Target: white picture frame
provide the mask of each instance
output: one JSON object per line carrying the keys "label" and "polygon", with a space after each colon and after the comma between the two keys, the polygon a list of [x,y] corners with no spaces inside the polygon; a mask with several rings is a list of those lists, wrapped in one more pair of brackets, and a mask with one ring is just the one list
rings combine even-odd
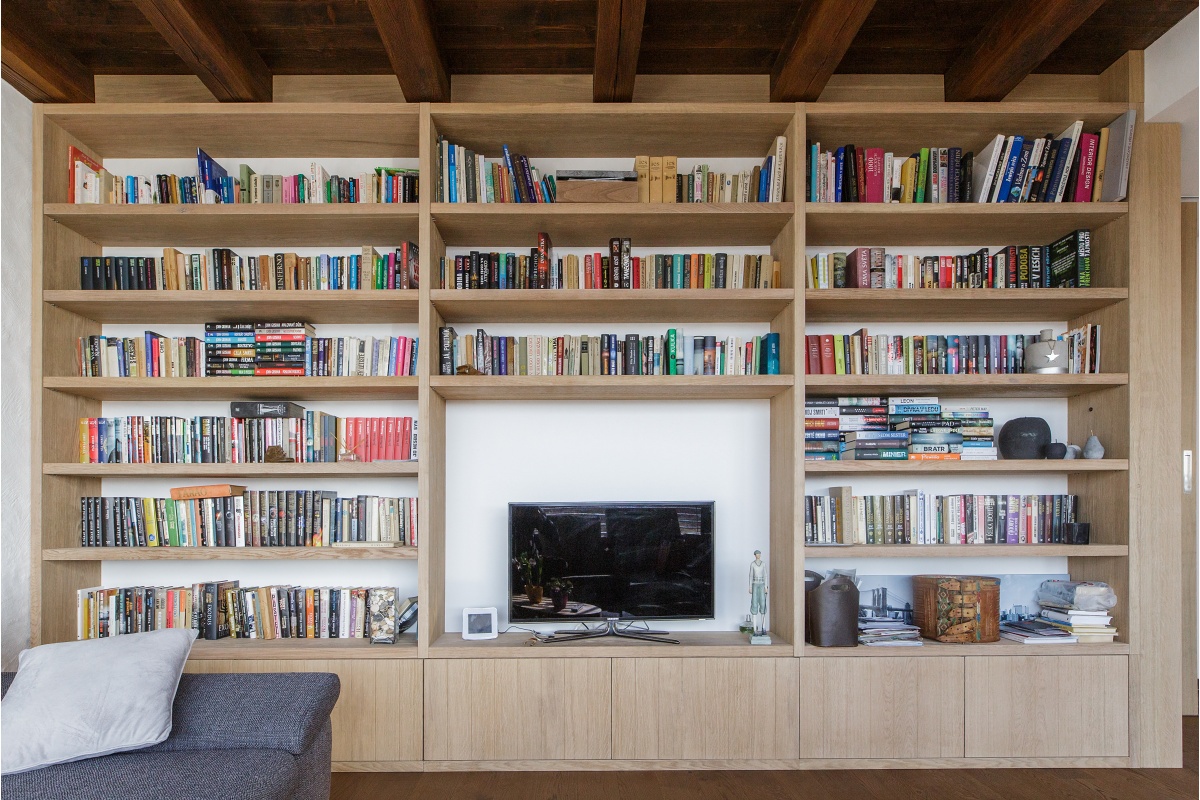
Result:
{"label": "white picture frame", "polygon": [[496,606],[486,608],[463,608],[462,636],[463,640],[484,640],[498,638],[498,614]]}

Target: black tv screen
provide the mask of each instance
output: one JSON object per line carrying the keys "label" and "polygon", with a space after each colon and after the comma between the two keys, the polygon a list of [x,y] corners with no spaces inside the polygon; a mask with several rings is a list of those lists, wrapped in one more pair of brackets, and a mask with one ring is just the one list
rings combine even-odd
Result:
{"label": "black tv screen", "polygon": [[612,617],[627,619],[709,619],[715,615],[714,581],[713,502],[515,503],[509,504],[510,564],[510,620],[514,622],[591,620]]}

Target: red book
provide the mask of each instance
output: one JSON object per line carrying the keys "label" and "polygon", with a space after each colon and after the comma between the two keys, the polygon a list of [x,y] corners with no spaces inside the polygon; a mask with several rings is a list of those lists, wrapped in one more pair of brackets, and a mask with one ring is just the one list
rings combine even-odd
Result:
{"label": "red book", "polygon": [[939,272],[938,279],[940,288],[953,288],[955,283],[954,278],[954,256],[943,255],[939,257]]}
{"label": "red book", "polygon": [[836,362],[834,350],[834,337],[830,334],[820,335],[820,374],[836,374]]}
{"label": "red book", "polygon": [[397,457],[400,460],[411,460],[409,455],[411,448],[411,418],[405,417],[398,420],[398,426],[399,445]]}
{"label": "red book", "polygon": [[816,418],[805,418],[804,423],[805,430],[838,430],[840,426],[840,419],[833,417],[820,417]]}
{"label": "red book", "polygon": [[305,375],[305,368],[255,368],[254,373],[255,376],[290,376],[297,377]]}
{"label": "red book", "polygon": [[399,447],[398,438],[398,418],[394,417],[385,417],[386,429],[384,441],[385,443],[383,454],[383,459],[388,460],[396,460]]}
{"label": "red book", "polygon": [[1090,202],[1092,198],[1092,191],[1095,173],[1099,137],[1095,134],[1083,133],[1080,138],[1080,156],[1079,171],[1074,199],[1075,202]]}
{"label": "red book", "polygon": [[846,274],[847,288],[870,288],[870,278],[871,252],[870,248],[861,247],[850,251],[847,255]]}
{"label": "red book", "polygon": [[369,461],[373,461],[380,460],[381,456],[380,450],[382,441],[380,427],[381,419],[377,417],[372,417],[369,421],[369,435],[368,439],[369,443],[368,449]]}
{"label": "red book", "polygon": [[386,289],[393,289],[397,288],[395,283],[396,275],[396,256],[395,251],[390,251],[386,257]]}
{"label": "red book", "polygon": [[884,161],[884,152],[882,148],[866,148],[865,153],[865,196],[866,202],[875,203],[883,203],[884,179],[883,173]]}
{"label": "red book", "polygon": [[102,168],[100,164],[78,148],[72,145],[68,147],[69,170],[68,193],[68,203],[76,203],[75,191],[76,175],[76,162],[81,162],[91,169],[99,173]]}
{"label": "red book", "polygon": [[806,374],[820,374],[820,337],[816,335],[805,335],[807,355],[806,364]]}
{"label": "red book", "polygon": [[632,257],[632,288],[637,289],[641,288],[641,257]]}

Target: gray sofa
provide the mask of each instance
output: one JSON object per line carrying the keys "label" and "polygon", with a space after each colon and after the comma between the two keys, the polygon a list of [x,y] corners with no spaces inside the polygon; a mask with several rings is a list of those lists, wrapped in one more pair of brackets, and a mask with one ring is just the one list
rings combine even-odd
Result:
{"label": "gray sofa", "polygon": [[[164,742],[144,749],[85,760],[2,777],[0,791],[6,800],[263,800],[325,800],[329,797],[331,758],[331,712],[341,690],[338,676],[325,673],[237,674],[183,675],[174,701],[172,733]],[[4,673],[2,689],[6,694],[14,673]]]}

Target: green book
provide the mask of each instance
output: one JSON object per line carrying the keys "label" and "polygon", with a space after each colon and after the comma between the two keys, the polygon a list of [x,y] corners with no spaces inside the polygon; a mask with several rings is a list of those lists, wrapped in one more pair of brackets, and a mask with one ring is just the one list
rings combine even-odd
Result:
{"label": "green book", "polygon": [[667,330],[667,358],[664,364],[664,374],[671,375],[677,374],[676,369],[677,337],[677,333],[676,329],[672,328]]}
{"label": "green book", "polygon": [[165,500],[165,515],[167,530],[167,540],[170,546],[175,547],[180,546],[179,529],[177,510],[177,503],[180,501],[170,500]]}
{"label": "green book", "polygon": [[928,147],[920,149],[919,155],[917,180],[915,190],[915,202],[921,203],[926,201],[926,186],[928,182],[930,173],[929,162],[930,151]]}

